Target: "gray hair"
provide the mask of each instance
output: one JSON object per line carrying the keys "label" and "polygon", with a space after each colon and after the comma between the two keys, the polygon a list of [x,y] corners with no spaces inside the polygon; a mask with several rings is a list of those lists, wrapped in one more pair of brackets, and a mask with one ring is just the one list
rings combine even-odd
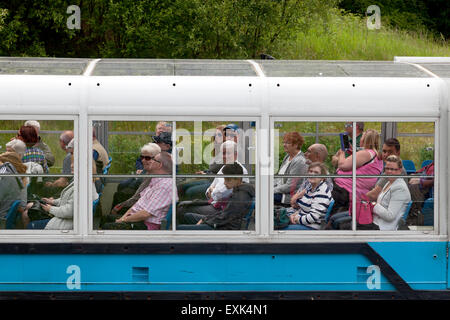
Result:
{"label": "gray hair", "polygon": [[38,121],[34,120],[29,120],[24,123],[24,126],[32,126],[36,128],[37,128],[38,132],[40,129],[40,123]]}
{"label": "gray hair", "polygon": [[153,143],[147,143],[142,147],[140,151],[149,153],[153,157],[160,153],[161,151],[161,149],[157,144]]}
{"label": "gray hair", "polygon": [[170,173],[172,172],[172,164],[173,166],[172,158],[171,154],[165,151],[163,151],[159,153],[159,158],[162,165],[163,172]]}
{"label": "gray hair", "polygon": [[7,149],[8,148],[10,148],[12,149],[22,157],[23,157],[24,154],[26,150],[26,146],[24,142],[18,139],[14,139],[10,141],[6,144]]}
{"label": "gray hair", "polygon": [[72,131],[64,131],[60,136],[60,140],[67,146],[74,137],[74,135]]}

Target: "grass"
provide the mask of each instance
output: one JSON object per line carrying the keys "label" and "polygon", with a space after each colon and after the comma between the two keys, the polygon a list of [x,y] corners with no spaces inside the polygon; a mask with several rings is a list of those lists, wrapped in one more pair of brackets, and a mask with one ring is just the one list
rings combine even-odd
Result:
{"label": "grass", "polygon": [[283,43],[272,54],[279,59],[320,60],[383,60],[392,61],[395,56],[450,56],[450,45],[441,39],[437,39],[425,32],[417,33],[393,29],[381,20],[381,28],[377,30],[371,30],[367,28],[366,20],[351,14],[346,14],[336,9],[330,10],[328,23],[324,23],[319,19],[313,20],[310,28],[297,34],[294,39]]}

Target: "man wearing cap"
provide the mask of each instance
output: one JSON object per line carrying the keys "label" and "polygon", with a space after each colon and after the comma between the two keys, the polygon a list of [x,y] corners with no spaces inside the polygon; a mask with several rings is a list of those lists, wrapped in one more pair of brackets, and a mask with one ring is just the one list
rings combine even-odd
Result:
{"label": "man wearing cap", "polygon": [[222,130],[224,131],[225,141],[227,140],[231,140],[237,143],[238,143],[239,127],[235,124],[229,124]]}

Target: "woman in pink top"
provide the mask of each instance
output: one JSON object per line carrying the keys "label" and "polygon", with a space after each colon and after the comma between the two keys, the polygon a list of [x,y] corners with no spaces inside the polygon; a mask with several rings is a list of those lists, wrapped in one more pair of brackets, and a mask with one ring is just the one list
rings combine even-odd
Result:
{"label": "woman in pink top", "polygon": [[[362,149],[356,152],[356,175],[378,175],[382,173],[383,167],[383,162],[381,158],[381,153],[378,152],[379,146],[379,135],[377,131],[369,129],[370,130],[365,131],[360,142]],[[352,196],[352,178],[336,178],[334,181],[334,185],[332,194],[335,201],[333,212],[343,211],[341,207],[348,208],[350,200]],[[353,154],[346,158],[344,151],[340,150],[336,153],[337,163],[337,169],[336,173],[339,175],[352,175]],[[370,191],[376,183],[377,177],[371,178],[356,178],[356,189],[357,201],[361,199],[361,195]]]}

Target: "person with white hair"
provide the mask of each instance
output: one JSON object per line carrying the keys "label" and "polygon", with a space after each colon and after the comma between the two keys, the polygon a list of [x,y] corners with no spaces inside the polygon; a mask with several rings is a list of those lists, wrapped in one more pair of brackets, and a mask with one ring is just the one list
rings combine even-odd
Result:
{"label": "person with white hair", "polygon": [[9,152],[15,152],[19,154],[22,158],[24,155],[26,150],[26,146],[24,142],[22,140],[14,138],[6,144],[6,151]]}
{"label": "person with white hair", "polygon": [[52,152],[49,146],[44,142],[42,140],[39,134],[40,132],[40,124],[38,121],[34,120],[29,120],[24,123],[25,126],[31,126],[35,128],[38,136],[38,141],[33,147],[41,149],[44,152],[45,158],[47,162],[47,166],[50,167],[54,165],[55,161],[55,157]]}
{"label": "person with white hair", "polygon": [[[178,211],[179,217],[184,219],[184,213],[196,213],[206,216],[212,214],[216,214],[225,208],[232,193],[232,189],[228,189],[225,184],[225,179],[220,176],[225,165],[235,163],[242,167],[243,174],[248,174],[247,169],[237,160],[238,156],[238,148],[237,143],[232,140],[226,140],[220,147],[220,151],[222,155],[222,168],[217,172],[218,177],[216,177],[206,191],[206,196],[207,200],[204,204],[199,201],[189,201],[181,202],[180,207]],[[243,178],[242,181],[246,183],[250,182],[248,178]]]}
{"label": "person with white hair", "polygon": [[[118,214],[125,213],[127,209],[131,207],[139,200],[141,196],[141,192],[149,185],[152,178],[148,177],[143,179],[140,184],[138,188],[133,195],[126,200],[119,203],[114,206],[110,214]],[[153,143],[147,143],[141,148],[140,153],[140,158],[145,159],[145,157],[154,157],[161,153],[161,148],[157,144]],[[116,203],[121,200],[124,194],[119,189],[114,196],[113,203]],[[144,171],[141,173],[143,174],[146,172]]]}

